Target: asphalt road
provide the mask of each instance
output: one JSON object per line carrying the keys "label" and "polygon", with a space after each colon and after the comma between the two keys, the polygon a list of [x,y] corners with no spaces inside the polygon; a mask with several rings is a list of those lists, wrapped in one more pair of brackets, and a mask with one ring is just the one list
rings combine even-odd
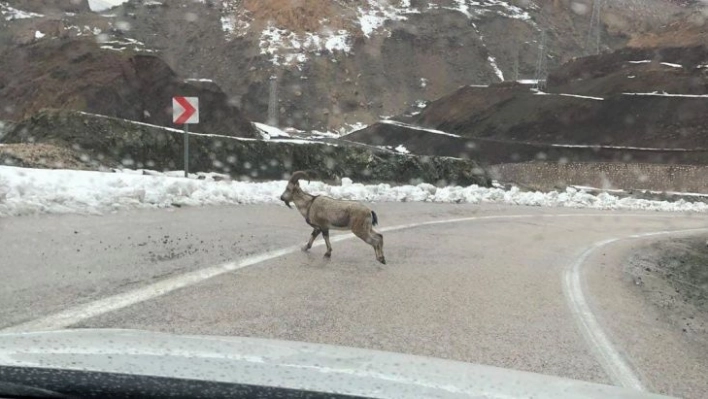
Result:
{"label": "asphalt road", "polygon": [[0,294],[0,330],[5,331],[86,327],[97,328],[134,328],[186,334],[239,335],[344,345],[447,358],[635,388],[689,398],[703,398],[708,390],[708,350],[652,308],[622,270],[629,250],[657,237],[708,233],[708,218],[702,215],[661,214],[495,206],[394,203],[373,205],[379,216],[387,265],[376,263],[373,249],[355,238],[333,235],[333,259],[323,260],[324,246],[315,246],[308,254],[297,250],[308,239],[309,229],[296,211],[277,206],[216,207],[124,212],[102,216],[49,216],[0,219],[0,272],[3,276]]}

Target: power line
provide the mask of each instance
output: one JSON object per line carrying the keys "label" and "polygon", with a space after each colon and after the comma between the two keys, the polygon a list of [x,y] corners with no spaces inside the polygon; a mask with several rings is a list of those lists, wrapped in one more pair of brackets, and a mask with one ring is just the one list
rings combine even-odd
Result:
{"label": "power line", "polygon": [[514,81],[518,81],[519,79],[520,57],[520,47],[518,42],[516,42],[514,48],[514,54],[513,69]]}
{"label": "power line", "polygon": [[270,78],[270,85],[268,107],[268,124],[272,126],[277,127],[279,122],[278,117],[279,110],[278,109],[278,90],[277,76],[273,74]]}
{"label": "power line", "polygon": [[585,47],[586,55],[600,54],[601,35],[600,22],[601,18],[601,9],[603,4],[603,0],[593,0],[593,6],[590,20],[590,24],[586,40]]}
{"label": "power line", "polygon": [[535,77],[535,84],[534,88],[538,90],[542,91],[546,88],[547,70],[547,36],[545,28],[544,30],[541,30],[541,37],[539,42],[538,55],[536,66]]}

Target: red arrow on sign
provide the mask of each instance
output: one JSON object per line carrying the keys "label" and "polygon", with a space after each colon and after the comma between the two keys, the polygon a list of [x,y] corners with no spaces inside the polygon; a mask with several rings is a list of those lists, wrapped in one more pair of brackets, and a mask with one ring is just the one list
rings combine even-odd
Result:
{"label": "red arrow on sign", "polygon": [[175,124],[184,124],[189,122],[191,117],[198,111],[190,102],[186,97],[173,97],[173,100],[179,104],[183,109],[183,111],[174,121]]}

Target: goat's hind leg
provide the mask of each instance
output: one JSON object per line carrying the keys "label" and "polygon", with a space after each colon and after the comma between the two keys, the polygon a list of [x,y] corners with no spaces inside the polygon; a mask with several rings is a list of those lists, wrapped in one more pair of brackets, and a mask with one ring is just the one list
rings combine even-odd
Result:
{"label": "goat's hind leg", "polygon": [[327,250],[324,256],[325,258],[329,258],[331,257],[332,249],[329,238],[329,230],[322,230],[322,234],[326,244]]}
{"label": "goat's hind leg", "polygon": [[372,228],[370,235],[374,237],[375,243],[374,247],[376,254],[377,259],[380,263],[385,264],[386,264],[385,257],[383,251],[383,235],[379,233],[375,232]]}
{"label": "goat's hind leg", "polygon": [[383,264],[387,264],[386,263],[383,252],[383,236],[371,229],[367,232],[355,232],[355,235],[374,248],[375,252],[376,259]]}
{"label": "goat's hind leg", "polygon": [[317,237],[318,237],[321,232],[322,231],[318,228],[314,228],[308,241],[306,245],[302,247],[302,251],[305,252],[312,248],[313,243]]}

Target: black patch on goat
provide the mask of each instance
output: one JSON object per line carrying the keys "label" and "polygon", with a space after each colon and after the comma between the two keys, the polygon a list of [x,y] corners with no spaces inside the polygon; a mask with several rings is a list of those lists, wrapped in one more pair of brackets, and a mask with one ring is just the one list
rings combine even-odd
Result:
{"label": "black patch on goat", "polygon": [[378,224],[378,219],[377,214],[373,211],[371,211],[372,219],[372,225],[375,226]]}
{"label": "black patch on goat", "polygon": [[345,228],[349,226],[350,221],[350,217],[349,213],[340,213],[337,218],[331,221],[331,226],[334,227],[341,228]]}
{"label": "black patch on goat", "polygon": [[306,223],[312,227],[315,228],[317,228],[317,226],[315,226],[311,223],[310,216],[310,210],[314,201],[320,196],[313,196],[313,200],[311,201],[309,206],[308,206],[305,218]]}

